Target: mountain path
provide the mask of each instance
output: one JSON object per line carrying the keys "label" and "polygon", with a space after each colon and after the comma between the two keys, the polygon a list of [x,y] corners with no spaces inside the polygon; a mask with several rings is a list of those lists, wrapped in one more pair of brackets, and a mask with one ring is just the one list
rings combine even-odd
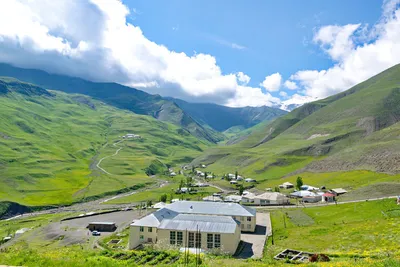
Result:
{"label": "mountain path", "polygon": [[[121,148],[118,148],[114,154],[101,158],[97,164],[96,163],[96,167],[105,173],[109,175],[114,175],[110,173],[104,169],[105,168],[100,167],[101,162],[106,159],[112,157],[116,156],[123,148],[124,147],[119,147]],[[114,147],[117,147],[118,144],[124,141],[125,140],[121,140],[113,144]]]}

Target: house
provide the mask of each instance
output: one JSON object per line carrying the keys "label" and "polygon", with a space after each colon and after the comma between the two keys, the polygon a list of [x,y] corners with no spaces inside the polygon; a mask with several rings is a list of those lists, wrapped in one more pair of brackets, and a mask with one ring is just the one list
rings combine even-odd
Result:
{"label": "house", "polygon": [[141,138],[141,136],[140,135],[132,134],[125,134],[127,135],[123,136],[123,138]]}
{"label": "house", "polygon": [[229,172],[228,177],[230,179],[234,179],[235,177],[235,175],[234,174],[230,174]]}
{"label": "house", "polygon": [[242,196],[236,195],[228,195],[230,196],[226,196],[224,199],[224,202],[231,202],[238,203],[242,200]]}
{"label": "house", "polygon": [[223,201],[221,197],[217,196],[211,196],[213,195],[205,197],[201,200],[208,202],[206,201],[211,202],[221,202]]}
{"label": "house", "polygon": [[234,185],[238,184],[238,182],[234,180],[229,182],[231,183],[229,184],[234,184]]}
{"label": "house", "polygon": [[257,182],[256,181],[255,179],[247,178],[246,177],[245,182],[249,183],[253,182]]}
{"label": "house", "polygon": [[116,222],[90,222],[88,226],[86,227],[91,231],[109,232],[111,232],[116,231],[117,227],[115,223]]}
{"label": "house", "polygon": [[170,175],[171,177],[176,176],[176,173],[175,172],[171,172]]}
{"label": "house", "polygon": [[202,168],[206,168],[206,165],[202,164],[201,166]]}
{"label": "house", "polygon": [[341,188],[335,188],[337,189],[333,189],[330,191],[336,195],[336,196],[347,193],[347,191],[345,189]]}
{"label": "house", "polygon": [[304,185],[300,187],[300,190],[304,190],[313,191],[319,190],[319,188],[308,185]]}
{"label": "house", "polygon": [[334,202],[335,200],[336,195],[332,193],[328,192],[326,194],[325,192],[322,196],[322,200],[325,202]]}
{"label": "house", "polygon": [[238,176],[236,180],[237,181],[243,181],[243,177],[239,176]]}
{"label": "house", "polygon": [[307,203],[316,203],[322,201],[322,196],[320,195],[315,195],[313,196],[305,196],[302,198],[302,202]]}
{"label": "house", "polygon": [[292,183],[286,182],[281,185],[278,186],[281,188],[287,189],[294,188],[294,185]]}
{"label": "house", "polygon": [[206,178],[209,179],[213,179],[213,176],[211,175],[207,175]]}
{"label": "house", "polygon": [[[254,198],[257,196],[253,193],[251,193],[246,191],[245,191],[242,196],[242,203],[254,203]],[[246,192],[246,194],[244,193]]]}
{"label": "house", "polygon": [[256,224],[256,210],[234,203],[211,202],[179,201],[168,205],[163,208],[143,218],[132,223],[130,226],[129,249],[133,249],[144,243],[155,243],[163,245],[192,248],[196,247],[205,251],[218,249],[225,253],[233,255],[237,249],[241,236],[241,232],[254,232]]}
{"label": "house", "polygon": [[285,205],[290,203],[289,198],[282,194],[277,192],[265,192],[264,194],[258,195],[254,197],[254,204],[257,205]]}
{"label": "house", "polygon": [[290,194],[291,197],[300,198],[302,198],[308,196],[314,196],[318,195],[314,193],[306,190],[300,190],[302,191],[297,191]]}

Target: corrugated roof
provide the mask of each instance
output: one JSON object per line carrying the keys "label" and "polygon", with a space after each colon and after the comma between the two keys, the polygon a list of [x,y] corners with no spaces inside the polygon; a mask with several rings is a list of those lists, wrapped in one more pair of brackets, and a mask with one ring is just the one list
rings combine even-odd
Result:
{"label": "corrugated roof", "polygon": [[180,201],[167,205],[166,208],[180,213],[195,214],[219,215],[232,216],[247,216],[251,217],[256,215],[256,210],[252,208],[248,207],[235,203],[230,203],[208,202],[184,201]]}
{"label": "corrugated roof", "polygon": [[131,224],[133,226],[139,226],[154,227],[158,227],[163,219],[171,219],[180,214],[176,212],[166,208],[163,208],[159,210]]}
{"label": "corrugated roof", "polygon": [[109,225],[113,225],[116,223],[114,222],[91,222],[88,224],[98,224]]}
{"label": "corrugated roof", "polygon": [[266,192],[260,195],[258,195],[254,198],[258,199],[273,200],[286,200],[287,198],[286,196],[280,193],[276,192]]}
{"label": "corrugated roof", "polygon": [[191,231],[196,231],[198,230],[202,232],[213,233],[235,233],[237,224],[231,217],[227,216],[196,215],[188,214],[181,214],[172,219],[166,219],[162,221],[158,228],[158,229],[162,229],[184,231],[186,230]]}

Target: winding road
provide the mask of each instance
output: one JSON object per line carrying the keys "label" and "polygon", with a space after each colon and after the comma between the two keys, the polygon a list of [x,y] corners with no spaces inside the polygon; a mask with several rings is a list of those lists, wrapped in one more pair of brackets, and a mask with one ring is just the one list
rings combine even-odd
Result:
{"label": "winding road", "polygon": [[[118,148],[114,154],[101,158],[97,164],[96,163],[96,167],[105,173],[109,175],[114,175],[110,173],[101,167],[100,166],[101,162],[106,159],[112,157],[116,156],[123,148],[124,147],[119,147],[121,148]],[[120,143],[124,141],[125,140],[121,140],[113,144],[114,148],[115,147]]]}

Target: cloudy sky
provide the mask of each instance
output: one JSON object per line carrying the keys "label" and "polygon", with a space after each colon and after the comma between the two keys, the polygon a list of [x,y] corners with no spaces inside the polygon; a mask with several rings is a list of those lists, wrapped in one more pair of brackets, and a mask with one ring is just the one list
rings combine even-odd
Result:
{"label": "cloudy sky", "polygon": [[300,1],[296,0],[254,1],[207,0],[199,1],[172,0],[168,1],[160,0],[1,0],[0,5],[0,62],[10,63],[16,66],[41,69],[53,73],[67,74],[95,81],[113,81],[165,96],[171,96],[194,102],[210,102],[231,106],[245,106],[278,105],[284,108],[291,104],[300,104],[340,92],[400,62],[400,0],[375,1],[355,0],[318,0]]}

